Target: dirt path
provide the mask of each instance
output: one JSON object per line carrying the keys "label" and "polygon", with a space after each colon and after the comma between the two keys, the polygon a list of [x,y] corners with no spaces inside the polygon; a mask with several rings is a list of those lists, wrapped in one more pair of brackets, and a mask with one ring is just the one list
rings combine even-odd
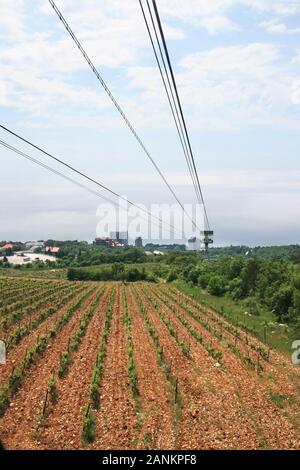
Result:
{"label": "dirt path", "polygon": [[136,414],[128,376],[127,365],[126,341],[123,320],[122,321],[123,310],[121,302],[121,288],[118,283],[115,301],[113,307],[112,322],[108,340],[104,371],[100,386],[100,408],[97,413],[95,442],[89,447],[93,449],[130,449],[135,438],[137,423],[137,418]]}

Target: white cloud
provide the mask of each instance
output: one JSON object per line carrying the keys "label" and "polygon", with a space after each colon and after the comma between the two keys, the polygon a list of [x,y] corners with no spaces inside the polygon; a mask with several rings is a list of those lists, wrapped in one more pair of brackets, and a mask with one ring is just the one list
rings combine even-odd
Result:
{"label": "white cloud", "polygon": [[184,72],[177,74],[183,98],[193,111],[193,122],[197,122],[200,127],[227,128],[238,128],[262,126],[298,126],[299,122],[295,119],[293,125],[289,110],[291,103],[291,89],[295,77],[289,74],[281,65],[279,61],[280,53],[276,45],[255,43],[245,46],[235,46],[224,48],[218,48],[208,51],[189,55],[180,62]]}
{"label": "white cloud", "polygon": [[296,105],[300,105],[300,80],[298,80],[294,82],[292,88],[292,92],[291,99],[292,103]]}
{"label": "white cloud", "polygon": [[216,0],[212,1],[202,0],[188,0],[184,1],[178,0],[164,0],[159,6],[160,10],[162,13],[194,24],[204,18],[210,18],[215,16],[224,15],[231,12],[236,7],[246,7],[251,8],[261,13],[273,13],[282,16],[292,15],[300,12],[300,4],[298,0]]}
{"label": "white cloud", "polygon": [[4,38],[7,40],[15,39],[17,37],[22,37],[23,33],[23,19],[24,21],[23,9],[24,1],[22,0],[6,1],[8,0],[0,0],[0,37]]}
{"label": "white cloud", "polygon": [[[29,122],[36,116],[47,116],[47,125],[49,125],[55,111],[55,122],[62,122],[67,125],[80,125],[80,117],[74,113],[74,108],[80,105],[82,126],[92,123],[94,127],[99,125],[100,118],[92,115],[97,110],[103,110],[111,106],[107,97],[93,76],[86,63],[47,2],[40,3],[33,0],[30,10],[22,10],[23,0],[13,0],[7,7],[3,5],[6,15],[5,23],[10,24],[10,18],[15,18],[11,25],[11,39],[0,45],[1,74],[0,79],[0,99],[2,105],[28,113],[27,125],[45,125],[40,120],[37,124]],[[141,51],[146,48],[150,50],[149,41],[137,2],[124,3],[116,0],[98,2],[87,0],[82,4],[66,1],[56,2],[62,10],[96,66],[105,77],[104,68],[120,69],[139,62]],[[185,33],[177,27],[168,24],[164,26],[167,40],[181,40],[185,38]],[[42,32],[32,31],[30,14],[38,16],[41,20],[47,19],[47,28]],[[119,120],[105,116],[101,123],[107,127],[124,124]],[[82,80],[77,78],[79,73],[86,73],[88,78],[86,82],[91,83],[90,88],[82,85]],[[129,107],[135,106],[126,96],[121,101],[126,104],[129,100]],[[5,31],[3,17],[0,16],[0,26]],[[110,88],[114,91],[114,85],[109,81]],[[122,88],[126,87],[126,83],[122,83]]]}
{"label": "white cloud", "polygon": [[205,28],[209,34],[215,34],[223,32],[235,31],[239,30],[239,27],[234,23],[230,20],[224,16],[211,16],[204,19],[200,21],[199,20],[199,24]]}
{"label": "white cloud", "polygon": [[[98,126],[99,122],[108,127],[124,124],[109,109],[110,103],[70,38],[47,2],[32,1],[31,10],[27,10],[24,0],[13,0],[9,3],[0,0],[7,13],[7,18],[13,18],[12,32],[20,31],[22,35],[9,35],[9,41],[0,45],[1,76],[0,81],[0,98],[2,105],[27,113],[27,125],[46,125],[39,117],[47,117],[47,125],[51,125],[51,121],[71,126]],[[186,56],[181,62],[181,72],[176,74],[184,103],[190,113],[193,128],[234,128],[264,124],[295,126],[294,120],[287,114],[287,105],[297,101],[298,91],[294,89],[295,76],[291,75],[286,64],[278,64],[279,48],[266,44],[251,44],[247,46],[236,46],[213,49]],[[58,4],[94,62],[128,113],[139,126],[170,126],[170,121],[162,86],[157,70],[144,65],[145,51],[147,59],[154,60],[138,3],[134,0],[126,2],[119,0],[86,0],[80,4],[69,0],[59,0]],[[260,12],[270,12],[283,15],[295,13],[300,5],[291,2],[260,0],[218,0],[211,2],[204,0],[163,0],[159,5],[168,40],[183,40],[189,31],[181,27],[186,22],[205,29],[210,35],[239,28],[227,16],[234,7],[242,5],[253,8]],[[44,32],[32,31],[33,27],[30,23],[30,11],[37,17],[46,22]]]}
{"label": "white cloud", "polygon": [[299,34],[300,32],[300,28],[288,28],[287,24],[281,23],[280,23],[278,19],[270,19],[272,20],[265,21],[261,23],[260,22],[260,26],[266,30],[267,32],[277,34]]}
{"label": "white cloud", "polygon": [[266,12],[275,13],[279,15],[286,16],[293,15],[300,12],[300,4],[298,0],[239,0],[235,3],[240,3],[246,5],[255,9],[261,12]]}
{"label": "white cloud", "polygon": [[[283,58],[279,47],[271,44],[255,43],[243,46],[222,47],[187,55],[179,64],[180,68],[176,75],[182,101],[189,116],[189,125],[195,129],[216,129],[227,130],[263,127],[299,129],[299,117],[291,113],[291,106],[298,103],[298,80],[292,65],[282,62]],[[132,88],[136,90],[141,90],[140,102],[150,111],[145,115],[141,114],[141,107],[131,108],[131,115],[138,116],[139,125],[151,126],[154,122],[157,126],[164,127],[170,123],[166,98],[163,91],[157,70],[152,67],[138,66],[127,68]]]}

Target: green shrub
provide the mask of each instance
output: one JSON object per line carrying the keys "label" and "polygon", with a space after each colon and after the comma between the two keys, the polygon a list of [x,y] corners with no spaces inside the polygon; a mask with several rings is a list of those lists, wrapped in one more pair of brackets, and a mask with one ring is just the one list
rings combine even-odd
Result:
{"label": "green shrub", "polygon": [[93,442],[95,438],[96,424],[96,415],[89,405],[86,411],[85,412],[83,421],[82,440],[83,446],[86,446],[87,443],[91,443]]}
{"label": "green shrub", "polygon": [[58,397],[57,387],[57,383],[56,379],[54,375],[53,375],[49,378],[48,383],[50,398],[52,405],[55,405],[57,401]]}
{"label": "green shrub", "polygon": [[0,390],[0,416],[3,416],[5,412],[9,402],[8,395],[9,397],[9,388],[8,384],[5,384]]}
{"label": "green shrub", "polygon": [[66,376],[71,359],[69,351],[65,351],[61,354],[60,359],[60,360],[58,372],[59,377],[62,378]]}
{"label": "green shrub", "polygon": [[224,278],[223,278],[220,276],[216,275],[212,277],[211,278],[208,284],[208,292],[212,295],[218,296],[222,296],[226,291],[226,284]]}

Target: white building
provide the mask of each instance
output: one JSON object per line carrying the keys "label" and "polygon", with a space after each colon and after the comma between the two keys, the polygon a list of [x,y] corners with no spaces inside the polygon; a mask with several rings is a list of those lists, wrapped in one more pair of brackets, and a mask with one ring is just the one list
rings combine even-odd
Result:
{"label": "white building", "polygon": [[27,250],[31,252],[35,252],[33,251],[37,248],[43,248],[44,246],[44,242],[29,241],[25,243],[26,249]]}
{"label": "white building", "polygon": [[188,240],[187,251],[200,251],[202,247],[201,248],[201,243],[200,239],[195,238],[197,237],[193,237]]}

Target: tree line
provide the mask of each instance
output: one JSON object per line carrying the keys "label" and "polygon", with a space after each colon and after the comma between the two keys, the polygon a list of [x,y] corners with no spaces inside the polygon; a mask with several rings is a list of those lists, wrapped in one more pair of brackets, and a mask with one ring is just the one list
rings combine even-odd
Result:
{"label": "tree line", "polygon": [[244,300],[249,312],[253,314],[259,314],[261,308],[267,309],[275,314],[279,322],[300,322],[300,270],[298,265],[286,259],[275,260],[260,258],[247,259],[241,257],[221,257],[212,261],[201,260],[196,264],[191,264],[171,268],[167,277],[168,282],[181,278],[187,282],[206,290],[211,294],[217,296],[229,296],[234,300]]}

